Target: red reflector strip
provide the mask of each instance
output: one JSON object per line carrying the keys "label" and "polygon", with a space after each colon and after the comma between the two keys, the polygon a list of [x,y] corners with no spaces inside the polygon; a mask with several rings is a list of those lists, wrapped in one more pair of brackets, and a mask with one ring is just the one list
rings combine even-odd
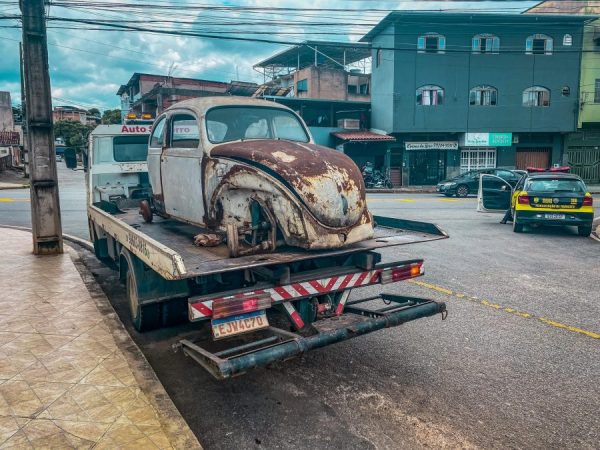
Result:
{"label": "red reflector strip", "polygon": [[[266,309],[274,302],[278,303],[289,300],[294,300],[334,292],[342,291],[356,287],[378,284],[382,273],[391,269],[374,269],[372,270],[364,271],[312,280],[243,293],[236,294],[225,297],[218,297],[211,299],[204,296],[196,299],[191,299],[189,305],[189,313],[190,321],[204,320],[213,317],[224,317],[250,311],[242,309],[246,306],[249,310],[253,308],[253,300],[261,298],[264,303],[260,303],[256,309]],[[237,309],[229,305],[238,304]],[[405,265],[398,268],[410,267],[410,265]],[[267,306],[267,297],[270,301]],[[213,307],[217,312],[213,313]]]}
{"label": "red reflector strip", "polygon": [[212,304],[213,308],[212,317],[214,319],[252,312],[255,311],[269,308],[271,305],[271,296],[267,293],[261,293],[253,292],[248,294],[244,297],[235,297],[215,299]]}

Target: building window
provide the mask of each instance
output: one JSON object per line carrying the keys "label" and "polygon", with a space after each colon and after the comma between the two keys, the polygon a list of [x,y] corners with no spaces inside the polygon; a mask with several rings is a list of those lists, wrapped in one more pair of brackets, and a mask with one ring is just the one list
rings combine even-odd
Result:
{"label": "building window", "polygon": [[303,79],[298,81],[297,84],[296,89],[297,87],[297,92],[307,92],[308,88],[308,83],[307,79]]}
{"label": "building window", "polygon": [[551,55],[553,51],[553,39],[547,35],[541,34],[534,34],[536,35],[529,36],[526,40],[526,54],[540,54]]}
{"label": "building window", "polygon": [[480,34],[472,37],[472,49],[473,53],[491,53],[495,54],[499,53],[500,41],[499,37],[491,34]]}
{"label": "building window", "polygon": [[497,102],[497,89],[491,86],[476,86],[470,90],[469,97],[469,104],[475,106],[496,106]]}
{"label": "building window", "polygon": [[368,83],[364,83],[359,86],[359,93],[362,95],[369,95],[369,85]]}
{"label": "building window", "polygon": [[600,103],[600,79],[596,79],[595,82],[594,101],[594,103]]}
{"label": "building window", "polygon": [[562,90],[561,91],[562,96],[566,97],[570,96],[570,87],[568,86],[563,86]]}
{"label": "building window", "polygon": [[446,41],[445,37],[439,34],[435,33],[429,33],[419,37],[417,44],[417,49],[419,53],[444,53],[446,46]]}
{"label": "building window", "polygon": [[496,167],[496,148],[470,148],[461,150],[461,161],[460,170],[461,174],[472,170],[494,168]]}
{"label": "building window", "polygon": [[348,84],[347,87],[347,92],[350,94],[357,94],[358,90],[356,85]]}
{"label": "building window", "polygon": [[550,106],[550,91],[546,88],[538,86],[535,86],[528,88],[523,91],[523,106],[530,107],[546,107]]}
{"label": "building window", "polygon": [[378,67],[381,65],[382,59],[382,51],[381,49],[377,49],[376,54],[376,67]]}
{"label": "building window", "polygon": [[572,35],[568,34],[565,34],[563,37],[563,46],[572,46]]}
{"label": "building window", "polygon": [[421,87],[417,89],[416,94],[416,99],[417,105],[430,106],[442,105],[444,98],[444,89],[438,86],[434,85],[427,85]]}

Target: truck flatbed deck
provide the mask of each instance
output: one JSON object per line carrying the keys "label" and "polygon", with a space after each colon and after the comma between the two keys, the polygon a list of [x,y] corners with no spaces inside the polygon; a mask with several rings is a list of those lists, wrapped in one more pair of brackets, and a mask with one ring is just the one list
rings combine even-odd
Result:
{"label": "truck flatbed deck", "polygon": [[[374,238],[339,249],[312,251],[289,247],[278,248],[275,252],[231,258],[225,244],[214,247],[198,247],[193,244],[194,236],[207,231],[199,227],[187,224],[176,220],[157,217],[150,223],[144,222],[137,209],[128,209],[120,213],[110,214],[92,205],[89,212],[99,224],[106,222],[107,226],[103,228],[109,233],[124,233],[119,240],[131,251],[168,279],[178,279],[187,278],[275,264],[282,264],[322,257],[350,254],[394,246],[410,244],[448,238],[447,234],[436,226],[428,223],[379,217],[374,217],[376,224]],[[165,257],[171,261],[166,264]]]}

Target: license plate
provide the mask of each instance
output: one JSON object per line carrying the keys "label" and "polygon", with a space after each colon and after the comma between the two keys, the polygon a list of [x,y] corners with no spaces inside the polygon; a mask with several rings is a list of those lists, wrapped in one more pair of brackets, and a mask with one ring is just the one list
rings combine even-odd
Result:
{"label": "license plate", "polygon": [[246,314],[212,320],[212,331],[215,339],[219,339],[264,328],[269,327],[269,325],[265,310],[261,310]]}
{"label": "license plate", "polygon": [[543,216],[547,219],[552,219],[557,220],[565,219],[565,214],[546,214]]}

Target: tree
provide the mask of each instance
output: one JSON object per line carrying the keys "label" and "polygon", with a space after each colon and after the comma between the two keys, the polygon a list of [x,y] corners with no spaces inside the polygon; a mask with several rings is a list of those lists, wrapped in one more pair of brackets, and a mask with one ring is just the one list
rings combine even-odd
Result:
{"label": "tree", "polygon": [[121,122],[121,110],[119,109],[114,109],[112,110],[105,110],[102,116],[102,123],[105,124],[120,124]]}
{"label": "tree", "polygon": [[100,116],[100,110],[96,108],[92,108],[88,110],[88,114],[94,116]]}
{"label": "tree", "polygon": [[77,149],[77,151],[81,151],[86,146],[89,135],[95,127],[93,126],[83,124],[78,121],[62,120],[56,122],[54,125],[54,130],[55,138],[62,138],[66,145]]}

